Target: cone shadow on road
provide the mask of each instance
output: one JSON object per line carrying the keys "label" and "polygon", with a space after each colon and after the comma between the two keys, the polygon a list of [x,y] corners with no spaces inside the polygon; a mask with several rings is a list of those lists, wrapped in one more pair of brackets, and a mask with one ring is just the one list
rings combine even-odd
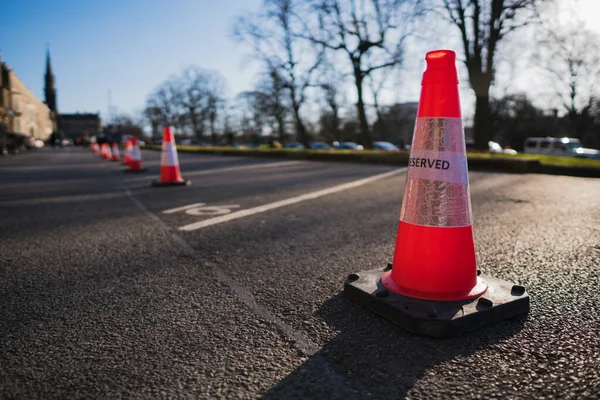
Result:
{"label": "cone shadow on road", "polygon": [[515,335],[522,330],[525,321],[523,317],[509,320],[453,338],[440,339],[413,335],[377,316],[368,310],[351,302],[339,294],[324,303],[316,313],[316,317],[321,318],[331,327],[338,331],[337,336],[285,378],[270,389],[265,395],[265,399],[288,398],[362,398],[369,395],[375,398],[404,398],[417,383],[426,377],[432,368],[459,357],[469,356]]}

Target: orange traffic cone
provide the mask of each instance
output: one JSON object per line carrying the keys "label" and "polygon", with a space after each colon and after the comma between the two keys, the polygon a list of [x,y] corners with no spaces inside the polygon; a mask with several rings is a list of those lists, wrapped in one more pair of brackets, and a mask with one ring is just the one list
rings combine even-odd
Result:
{"label": "orange traffic cone", "polygon": [[131,140],[127,140],[125,144],[125,152],[123,162],[124,165],[128,165],[130,163],[131,159],[132,149],[133,149],[132,142]]}
{"label": "orange traffic cone", "polygon": [[101,155],[104,159],[109,160],[111,159],[111,154],[110,147],[108,143],[103,143],[101,147]]}
{"label": "orange traffic cone", "polygon": [[112,150],[111,161],[120,161],[120,155],[118,143],[114,142],[112,144]]}
{"label": "orange traffic cone", "polygon": [[152,182],[152,186],[178,186],[189,185],[190,181],[182,179],[180,172],[179,164],[174,136],[170,126],[164,126],[163,134],[160,179]]}
{"label": "orange traffic cone", "polygon": [[94,154],[98,154],[100,150],[99,147],[98,143],[97,142],[93,142],[91,147],[92,151]]}
{"label": "orange traffic cone", "polygon": [[132,142],[131,159],[129,163],[129,169],[126,169],[125,172],[143,172],[147,169],[142,168],[141,157],[141,153],[138,141],[136,137],[132,137]]}
{"label": "orange traffic cone", "polygon": [[452,336],[528,312],[529,298],[524,287],[479,274],[477,267],[473,235],[465,140],[461,117],[455,52],[448,50],[436,50],[426,54],[427,68],[423,75],[421,94],[409,161],[393,263],[383,270],[366,271],[348,275],[343,293],[349,298],[369,308],[414,333],[432,336]]}

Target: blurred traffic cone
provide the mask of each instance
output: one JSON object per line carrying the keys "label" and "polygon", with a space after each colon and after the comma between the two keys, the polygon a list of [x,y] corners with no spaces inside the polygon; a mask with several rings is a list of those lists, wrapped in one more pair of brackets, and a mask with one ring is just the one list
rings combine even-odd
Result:
{"label": "blurred traffic cone", "polygon": [[104,159],[109,160],[111,159],[111,154],[110,147],[108,143],[103,143],[101,146],[101,155]]}
{"label": "blurred traffic cone", "polygon": [[189,185],[190,181],[182,179],[180,172],[179,164],[174,136],[170,126],[165,126],[163,132],[160,179],[152,182],[152,186],[178,186]]}
{"label": "blurred traffic cone", "polygon": [[143,168],[142,169],[141,154],[137,137],[133,137],[132,142],[131,159],[129,163],[129,169],[126,169],[125,172],[143,172],[147,170]]}
{"label": "blurred traffic cone", "polygon": [[98,154],[100,150],[99,147],[98,143],[97,142],[93,142],[91,147],[92,151],[94,154]]}
{"label": "blurred traffic cone", "polygon": [[455,53],[449,50],[436,50],[426,54],[427,68],[423,75],[421,94],[409,161],[393,263],[383,270],[367,271],[349,275],[345,283],[344,293],[349,298],[369,308],[414,333],[436,336],[451,336],[528,312],[530,300],[523,287],[478,274],[473,236],[471,208],[465,142],[461,116]]}
{"label": "blurred traffic cone", "polygon": [[125,144],[125,152],[123,162],[124,165],[128,165],[130,163],[131,159],[132,149],[133,149],[132,142],[131,140],[127,140]]}
{"label": "blurred traffic cone", "polygon": [[118,143],[114,142],[112,144],[112,152],[111,161],[120,161],[120,155]]}

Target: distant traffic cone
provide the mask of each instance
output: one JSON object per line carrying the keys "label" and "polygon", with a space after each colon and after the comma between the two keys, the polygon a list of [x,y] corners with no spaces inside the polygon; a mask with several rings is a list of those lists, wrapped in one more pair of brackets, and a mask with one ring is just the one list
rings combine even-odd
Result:
{"label": "distant traffic cone", "polygon": [[125,144],[125,152],[123,162],[124,165],[128,165],[130,163],[131,159],[132,150],[133,150],[132,142],[131,140],[127,140]]}
{"label": "distant traffic cone", "polygon": [[94,154],[98,154],[100,150],[99,147],[98,143],[97,142],[93,142],[91,147],[92,151]]}
{"label": "distant traffic cone", "polygon": [[110,147],[108,143],[103,143],[101,147],[102,153],[101,151],[101,155],[104,159],[109,160],[111,159],[111,154]]}
{"label": "distant traffic cone", "polygon": [[111,161],[120,161],[120,156],[119,147],[117,143],[118,142],[113,142],[112,145],[112,150]]}
{"label": "distant traffic cone", "polygon": [[436,336],[452,336],[528,312],[529,298],[524,287],[499,280],[489,276],[478,275],[473,235],[465,140],[462,126],[455,52],[448,50],[436,50],[426,54],[427,68],[423,75],[421,94],[409,161],[393,263],[383,270],[367,271],[349,275],[346,281],[344,293],[349,298],[369,308],[414,333]]}
{"label": "distant traffic cone", "polygon": [[160,179],[152,182],[152,186],[178,186],[189,185],[190,181],[182,179],[180,172],[179,164],[174,136],[170,126],[165,126],[163,132]]}
{"label": "distant traffic cone", "polygon": [[138,141],[136,137],[132,137],[132,144],[131,159],[129,163],[129,169],[126,169],[125,172],[143,172],[147,170],[142,167],[141,157],[141,153]]}

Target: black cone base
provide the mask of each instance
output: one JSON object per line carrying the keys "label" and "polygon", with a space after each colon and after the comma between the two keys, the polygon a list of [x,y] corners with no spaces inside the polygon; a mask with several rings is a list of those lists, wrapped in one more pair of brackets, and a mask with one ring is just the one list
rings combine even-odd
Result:
{"label": "black cone base", "polygon": [[179,181],[171,182],[160,182],[159,180],[155,180],[151,182],[151,186],[157,187],[161,187],[182,186],[186,186],[190,185],[191,182],[188,180]]}
{"label": "black cone base", "polygon": [[128,173],[132,173],[147,172],[147,169],[145,168],[133,170],[135,169],[125,169],[124,172]]}
{"label": "black cone base", "polygon": [[488,285],[487,291],[481,296],[471,300],[449,302],[424,300],[407,297],[387,290],[380,281],[382,276],[388,269],[382,270],[373,270],[350,274],[344,284],[344,295],[349,299],[365,307],[397,325],[414,334],[438,337],[451,337],[507,319],[512,318],[525,314],[529,311],[529,297],[524,287],[484,275],[479,275]]}

